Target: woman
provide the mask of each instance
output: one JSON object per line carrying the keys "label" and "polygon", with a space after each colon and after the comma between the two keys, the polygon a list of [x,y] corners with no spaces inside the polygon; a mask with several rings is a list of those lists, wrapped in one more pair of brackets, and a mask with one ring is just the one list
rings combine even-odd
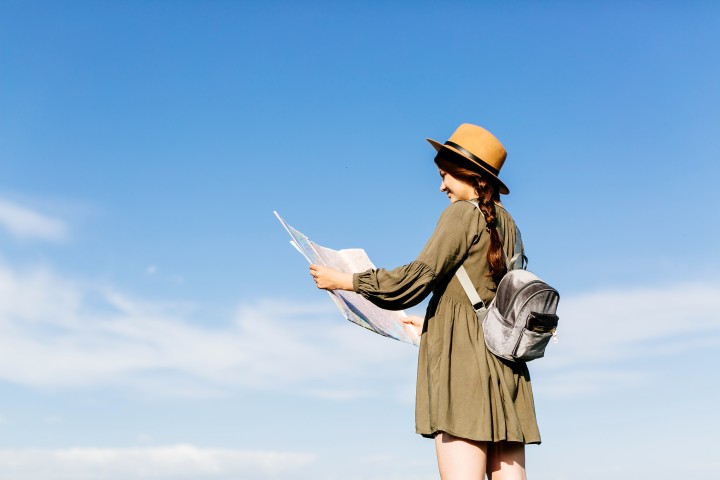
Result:
{"label": "woman", "polygon": [[[448,196],[451,204],[442,214],[433,235],[415,261],[392,270],[378,269],[353,274],[339,272],[320,265],[311,265],[310,272],[319,288],[353,290],[384,309],[410,308],[432,293],[424,320],[419,317],[409,317],[408,321],[421,333],[416,390],[416,431],[426,437],[434,438],[441,478],[445,480],[482,479],[486,473],[492,480],[525,479],[524,444],[540,443],[529,374],[524,362],[508,362],[493,355],[485,346],[482,328],[468,297],[454,273],[463,263],[482,300],[487,304],[493,299],[498,282],[506,272],[503,248],[509,259],[515,254],[515,222],[499,203],[499,193],[510,193],[498,176],[506,157],[505,148],[489,131],[475,125],[462,124],[444,145],[428,139],[437,152],[435,161],[442,179],[440,190]],[[477,200],[479,208],[467,200]]]}

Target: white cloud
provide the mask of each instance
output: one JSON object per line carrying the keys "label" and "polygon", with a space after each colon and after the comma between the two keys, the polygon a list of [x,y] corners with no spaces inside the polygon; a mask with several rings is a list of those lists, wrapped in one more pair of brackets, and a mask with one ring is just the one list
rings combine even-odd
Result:
{"label": "white cloud", "polygon": [[28,239],[34,239],[54,241],[62,240],[66,238],[68,234],[68,227],[63,221],[38,212],[12,202],[0,199],[0,225],[13,235],[19,238]]}
{"label": "white cloud", "polygon": [[546,360],[558,367],[580,361],[622,361],[632,358],[662,355],[671,351],[680,352],[720,340],[720,294],[720,284],[692,284],[670,285],[665,287],[628,289],[623,291],[603,291],[561,299],[559,311],[559,344],[549,346],[551,354]]}
{"label": "white cloud", "polygon": [[404,379],[404,383],[393,388],[406,388],[414,379],[415,348],[382,338],[343,321],[334,306],[328,302],[301,305],[276,301],[240,306],[235,315],[222,326],[211,327],[201,320],[198,309],[190,305],[141,302],[110,288],[64,279],[45,267],[22,271],[0,264],[0,350],[8,362],[0,362],[0,379],[35,387],[128,386],[163,394],[199,395],[236,393],[249,389],[280,389],[308,395],[341,400],[347,398],[372,395],[379,386],[378,381]]}
{"label": "white cloud", "polygon": [[[383,338],[345,322],[330,301],[313,304],[288,303],[278,300],[242,305],[223,323],[203,321],[201,309],[194,305],[140,301],[111,288],[65,278],[44,267],[22,270],[0,264],[0,349],[6,361],[0,363],[0,379],[39,388],[110,387],[134,388],[162,395],[228,395],[253,390],[273,390],[337,400],[382,394],[403,402],[412,402],[417,348]],[[651,379],[653,372],[627,361],[638,358],[682,357],[692,350],[720,347],[720,289],[719,285],[699,284],[604,292],[566,297],[561,300],[559,344],[550,346],[545,359],[531,363],[531,371],[543,374],[543,392],[557,396],[593,395],[618,388],[631,388]]]}
{"label": "white cloud", "polygon": [[17,480],[33,479],[52,480],[124,480],[130,478],[176,479],[206,479],[249,480],[285,476],[315,463],[315,456],[305,453],[245,450],[221,448],[201,448],[190,445],[174,445],[170,446],[132,448],[73,448],[51,449],[10,449],[0,450],[0,478],[11,478]]}
{"label": "white cloud", "polygon": [[558,313],[560,317],[558,344],[550,344],[543,359],[530,363],[531,371],[536,370],[544,375],[542,389],[544,394],[563,397],[570,396],[591,395],[619,389],[636,388],[653,381],[656,373],[643,362],[633,360],[661,360],[669,356],[685,360],[689,351],[720,348],[720,285],[707,283],[672,285],[654,288],[640,288],[602,291],[561,299]]}

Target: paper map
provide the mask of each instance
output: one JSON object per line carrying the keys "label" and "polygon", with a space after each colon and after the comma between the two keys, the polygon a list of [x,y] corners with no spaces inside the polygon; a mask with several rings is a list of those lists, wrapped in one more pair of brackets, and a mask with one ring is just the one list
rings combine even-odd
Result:
{"label": "paper map", "polygon": [[[419,345],[419,337],[413,328],[406,326],[401,320],[407,315],[402,311],[393,311],[382,309],[355,292],[338,290],[328,291],[331,298],[347,320],[384,336],[415,345]],[[306,236],[286,223],[277,212],[273,212],[291,237],[291,244],[296,249],[312,264],[321,264],[342,272],[349,273],[361,272],[375,267],[363,249],[351,249],[335,250],[321,246],[313,242]]]}

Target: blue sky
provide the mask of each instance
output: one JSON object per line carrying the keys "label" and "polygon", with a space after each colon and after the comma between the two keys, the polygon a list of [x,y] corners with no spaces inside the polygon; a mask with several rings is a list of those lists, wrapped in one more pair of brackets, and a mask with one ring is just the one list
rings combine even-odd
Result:
{"label": "blue sky", "polygon": [[531,367],[543,445],[528,448],[528,473],[538,480],[637,478],[667,479],[720,471],[710,449],[720,422],[715,354],[720,344],[718,177],[720,173],[720,8],[713,2],[353,2],[41,2],[4,1],[0,11],[0,478],[324,479],[347,478],[417,480],[437,478],[432,443],[414,434],[413,408],[416,349],[371,334],[343,320],[325,294],[314,289],[302,257],[292,250],[273,210],[317,242],[332,248],[364,247],[377,265],[391,267],[413,260],[446,204],[425,136],[444,141],[461,122],[477,123],[496,133],[510,152],[502,174],[512,193],[503,200],[522,229],[532,269],[558,287],[562,295],[560,343]]}

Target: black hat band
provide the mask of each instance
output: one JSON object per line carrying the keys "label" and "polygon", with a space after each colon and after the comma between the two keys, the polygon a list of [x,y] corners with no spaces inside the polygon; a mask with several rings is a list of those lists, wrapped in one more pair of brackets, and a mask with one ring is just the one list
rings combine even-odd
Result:
{"label": "black hat band", "polygon": [[485,168],[496,176],[499,176],[499,170],[493,167],[472,153],[454,142],[447,140],[444,145],[454,148],[464,155],[476,162],[480,165]]}

